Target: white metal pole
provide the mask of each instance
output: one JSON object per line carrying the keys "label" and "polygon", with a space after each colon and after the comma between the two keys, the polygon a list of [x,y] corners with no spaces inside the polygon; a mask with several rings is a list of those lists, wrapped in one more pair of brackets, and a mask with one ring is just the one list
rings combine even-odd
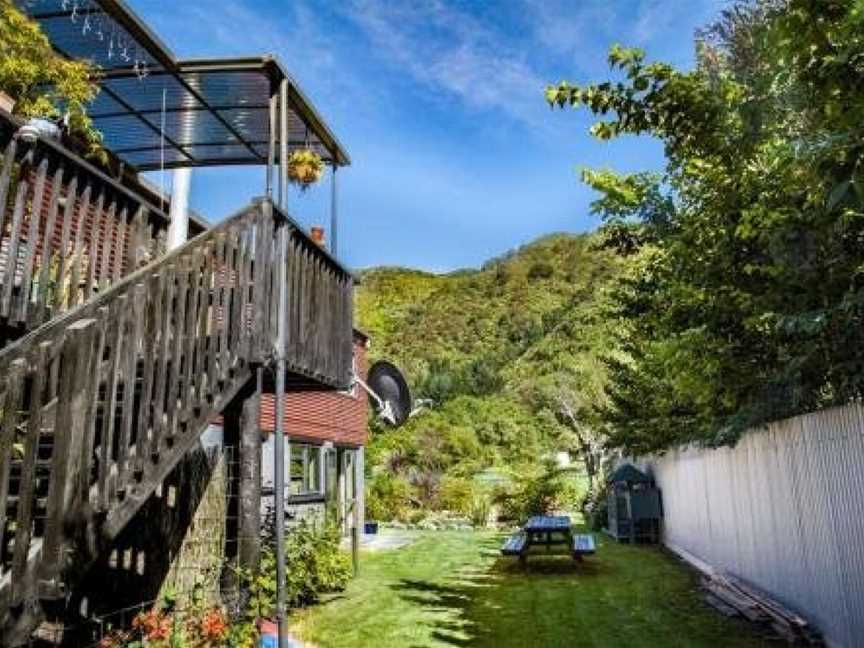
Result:
{"label": "white metal pole", "polygon": [[178,168],[173,172],[172,190],[169,215],[170,220],[167,241],[167,247],[169,251],[177,248],[184,244],[188,238],[189,208],[189,196],[191,185],[192,168]]}

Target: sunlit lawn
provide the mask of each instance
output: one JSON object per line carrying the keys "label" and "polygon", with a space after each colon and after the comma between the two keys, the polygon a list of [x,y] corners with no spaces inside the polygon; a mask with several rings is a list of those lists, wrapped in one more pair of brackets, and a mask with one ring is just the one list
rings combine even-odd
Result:
{"label": "sunlit lawn", "polygon": [[503,537],[492,533],[450,532],[421,533],[414,544],[398,550],[364,554],[361,576],[341,595],[291,617],[295,632],[320,648],[375,648],[475,646],[540,648],[566,646],[722,647],[767,645],[747,624],[722,617],[701,601],[696,575],[659,549],[618,545],[598,535],[598,554],[578,565],[567,557],[533,557],[525,569],[514,560],[501,558],[497,552]]}

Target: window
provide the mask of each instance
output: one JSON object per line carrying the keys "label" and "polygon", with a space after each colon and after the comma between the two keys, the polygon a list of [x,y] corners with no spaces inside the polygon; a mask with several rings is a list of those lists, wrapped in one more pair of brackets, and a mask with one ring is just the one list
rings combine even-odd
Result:
{"label": "window", "polygon": [[294,496],[321,495],[323,491],[322,480],[322,448],[318,446],[291,443],[290,454],[289,486],[288,493],[289,497]]}

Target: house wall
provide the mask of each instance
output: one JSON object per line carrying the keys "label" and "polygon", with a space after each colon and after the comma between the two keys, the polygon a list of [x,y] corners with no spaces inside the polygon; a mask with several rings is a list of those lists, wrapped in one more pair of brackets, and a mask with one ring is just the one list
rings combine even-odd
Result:
{"label": "house wall", "polygon": [[[289,526],[298,524],[302,521],[315,524],[323,524],[329,506],[338,519],[343,520],[343,532],[350,533],[350,504],[355,497],[359,523],[362,529],[365,509],[362,461],[363,447],[368,437],[368,396],[357,386],[352,392],[298,392],[285,394],[286,472],[287,476],[292,445],[307,444],[319,447],[326,443],[332,444],[335,466],[329,476],[321,475],[326,492],[317,498],[306,498],[301,502],[290,498],[286,507],[290,517]],[[264,438],[262,445],[262,516],[266,517],[273,507],[274,469],[274,456],[275,398],[273,394],[263,394],[261,402],[260,425]],[[354,339],[354,359],[357,372],[365,378],[367,371],[367,338],[357,333]]]}
{"label": "house wall", "polygon": [[[323,391],[295,392],[284,395],[285,429],[287,436],[298,441],[327,442],[350,447],[364,446],[368,437],[368,398],[361,388],[357,387],[350,393]],[[275,395],[263,393],[260,414],[260,425],[263,432],[273,432],[275,425]],[[366,339],[355,335],[354,346],[354,358],[359,375],[366,377],[367,365]]]}
{"label": "house wall", "polygon": [[853,404],[776,422],[746,434],[735,447],[711,450],[681,449],[659,457],[644,458],[637,464],[653,475],[662,492],[664,512],[664,543],[692,562],[734,575],[761,589],[817,625],[830,646],[864,646],[864,455],[864,406]]}

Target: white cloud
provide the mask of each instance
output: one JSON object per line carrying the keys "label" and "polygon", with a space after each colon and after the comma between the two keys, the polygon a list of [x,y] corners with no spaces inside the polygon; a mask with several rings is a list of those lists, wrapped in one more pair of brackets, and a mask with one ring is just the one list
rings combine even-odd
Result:
{"label": "white cloud", "polygon": [[404,72],[427,90],[457,99],[470,109],[495,110],[519,121],[537,125],[539,121],[538,107],[542,107],[541,93],[546,80],[529,65],[525,52],[512,45],[510,37],[496,31],[467,12],[438,0],[434,2],[410,2],[398,5],[382,0],[356,0],[343,9],[344,15],[356,24],[367,38],[377,57],[398,72]]}

